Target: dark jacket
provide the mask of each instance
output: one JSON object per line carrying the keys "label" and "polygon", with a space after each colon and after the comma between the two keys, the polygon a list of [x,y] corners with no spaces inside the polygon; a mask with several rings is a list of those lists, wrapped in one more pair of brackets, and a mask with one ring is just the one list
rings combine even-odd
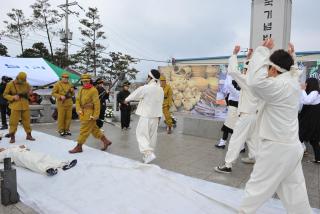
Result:
{"label": "dark jacket", "polygon": [[7,84],[2,82],[0,84],[0,105],[7,105],[8,104],[7,101],[3,96],[3,94]]}
{"label": "dark jacket", "polygon": [[109,93],[107,93],[107,91],[102,87],[97,87],[97,91],[98,89],[100,103],[102,106],[106,106],[106,101],[107,99],[110,103],[109,98]]}
{"label": "dark jacket", "polygon": [[129,91],[125,91],[123,90],[119,92],[117,96],[117,105],[119,106],[120,103],[120,108],[121,110],[129,108],[130,110],[131,106],[130,108],[130,103],[128,103],[128,105],[123,104],[125,100],[130,94],[130,92]]}

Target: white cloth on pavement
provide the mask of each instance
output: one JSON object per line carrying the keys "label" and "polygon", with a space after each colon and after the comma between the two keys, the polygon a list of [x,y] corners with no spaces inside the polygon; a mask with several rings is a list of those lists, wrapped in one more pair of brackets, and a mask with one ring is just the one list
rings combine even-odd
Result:
{"label": "white cloth on pavement", "polygon": [[[33,131],[36,142],[25,142],[25,134],[22,128],[18,128],[16,135],[17,144],[26,143],[30,149],[45,153],[63,160],[67,160],[71,157],[78,159],[77,167],[52,177],[44,176],[17,166],[18,191],[23,202],[41,214],[83,214],[94,213],[123,214],[139,214],[143,213],[164,214],[170,213],[181,214],[209,214],[214,213],[235,214],[240,204],[240,200],[243,196],[243,190],[198,179],[189,177],[162,169],[155,165],[149,165],[101,151],[84,145],[85,152],[79,154],[71,155],[66,151],[75,146],[77,142],[56,137],[39,132]],[[257,214],[282,214],[286,213],[278,199],[271,199],[258,210]],[[5,147],[9,146],[8,139],[4,138],[1,144]]]}

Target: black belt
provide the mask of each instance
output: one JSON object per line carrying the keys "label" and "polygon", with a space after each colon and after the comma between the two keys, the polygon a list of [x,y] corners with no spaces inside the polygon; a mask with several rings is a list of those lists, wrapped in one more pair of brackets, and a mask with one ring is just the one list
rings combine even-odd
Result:
{"label": "black belt", "polygon": [[238,101],[229,100],[228,102],[229,106],[232,106],[238,108]]}

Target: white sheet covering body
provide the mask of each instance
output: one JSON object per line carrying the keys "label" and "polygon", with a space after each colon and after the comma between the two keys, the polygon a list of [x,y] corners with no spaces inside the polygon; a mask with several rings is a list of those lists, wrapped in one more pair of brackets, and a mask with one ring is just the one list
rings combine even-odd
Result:
{"label": "white sheet covering body", "polygon": [[303,150],[298,137],[298,109],[300,94],[300,88],[298,80],[298,74],[293,71],[287,72],[275,77],[267,77],[268,73],[270,51],[265,47],[258,47],[254,53],[249,66],[248,83],[258,97],[264,100],[265,104],[258,119],[259,123],[259,135],[260,139],[256,157],[256,162],[249,180],[246,185],[244,198],[240,208],[240,213],[255,213],[258,208],[269,198],[276,192],[286,208],[288,213],[292,213],[307,214],[312,213],[309,203],[305,184],[305,180],[302,171],[301,161],[303,154]]}
{"label": "white sheet covering body", "polygon": [[[59,174],[53,177],[48,177],[17,166],[18,191],[21,197],[22,202],[31,207],[40,214],[98,214],[102,213],[115,214],[166,214],[170,213],[179,214],[236,214],[241,200],[244,194],[242,190],[182,175],[162,169],[157,166],[145,164],[85,146],[86,152],[71,156],[78,159],[77,167]],[[71,159],[67,151],[70,147],[75,146],[76,142],[34,131],[33,134],[37,140],[33,142],[27,142],[27,146],[32,150],[36,150],[62,160]],[[257,214],[282,214],[286,213],[279,200],[271,199],[258,210]],[[20,127],[16,134],[17,145],[25,142],[25,132]],[[3,147],[9,147],[9,139],[5,138],[2,142]],[[315,213],[320,213],[318,209]]]}
{"label": "white sheet covering body", "polygon": [[26,148],[21,148],[18,146],[13,146],[15,147],[7,148],[2,152],[0,152],[0,162],[2,162],[5,157],[10,157],[12,161],[16,166],[23,167],[25,168],[41,174],[46,174],[46,170],[50,169],[51,168],[56,169],[61,168],[65,165],[69,163],[65,161],[61,161],[53,158],[49,155],[42,153],[31,151]]}
{"label": "white sheet covering body", "polygon": [[241,89],[239,101],[238,110],[239,117],[235,125],[234,131],[231,137],[225,159],[225,163],[227,167],[232,167],[232,163],[237,159],[241,150],[246,142],[248,146],[249,150],[249,157],[254,159],[255,147],[255,140],[251,138],[255,135],[252,135],[253,131],[255,128],[257,109],[258,111],[258,98],[255,97],[248,86],[246,82],[246,75],[242,74],[238,70],[238,61],[236,55],[232,55],[229,59],[228,74],[237,82]]}
{"label": "white sheet covering body", "polygon": [[140,87],[130,94],[125,100],[129,102],[135,100],[139,100],[139,103],[136,112],[140,117],[136,130],[136,137],[139,144],[139,148],[140,152],[144,154],[148,152],[153,152],[156,146],[157,134],[159,119],[162,115],[162,106],[164,97],[164,93],[159,83],[152,79],[148,84]]}

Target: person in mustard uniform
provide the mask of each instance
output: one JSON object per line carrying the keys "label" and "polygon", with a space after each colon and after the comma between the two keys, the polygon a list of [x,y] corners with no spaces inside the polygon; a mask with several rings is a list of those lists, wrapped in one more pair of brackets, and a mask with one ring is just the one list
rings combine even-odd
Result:
{"label": "person in mustard uniform", "polygon": [[172,132],[173,121],[171,116],[170,109],[172,105],[172,90],[169,84],[167,84],[166,79],[164,76],[161,76],[160,78],[161,84],[162,89],[163,87],[164,95],[164,99],[162,108],[163,110],[163,114],[165,118],[165,122],[167,126],[167,133],[169,134],[173,133]]}
{"label": "person in mustard uniform", "polygon": [[73,103],[72,98],[74,95],[74,91],[73,86],[69,81],[69,76],[67,73],[63,73],[61,77],[61,81],[57,82],[54,86],[52,91],[52,95],[56,98],[57,102],[58,120],[58,131],[61,136],[70,135],[71,135],[70,128],[71,121],[72,117],[72,109]]}
{"label": "person in mustard uniform", "polygon": [[99,117],[100,111],[100,102],[98,93],[97,89],[93,86],[90,74],[83,74],[81,77],[83,87],[79,91],[76,100],[76,110],[79,116],[80,122],[80,132],[79,136],[77,140],[77,144],[75,148],[69,151],[69,153],[79,153],[83,151],[82,146],[85,143],[87,138],[91,134],[96,138],[101,140],[103,144],[102,151],[107,150],[108,146],[112,144],[112,142],[108,140],[102,132],[97,126],[96,122]]}
{"label": "person in mustard uniform", "polygon": [[30,85],[26,80],[28,75],[24,72],[20,72],[17,76],[16,79],[8,83],[5,90],[3,95],[5,99],[7,99],[9,103],[9,108],[11,109],[11,113],[9,121],[9,129],[10,143],[15,143],[15,135],[19,121],[20,119],[22,122],[22,124],[27,135],[25,139],[32,141],[36,140],[32,137],[31,132],[32,130],[30,124],[30,116],[29,101],[28,99],[30,94],[32,94],[32,90]]}

